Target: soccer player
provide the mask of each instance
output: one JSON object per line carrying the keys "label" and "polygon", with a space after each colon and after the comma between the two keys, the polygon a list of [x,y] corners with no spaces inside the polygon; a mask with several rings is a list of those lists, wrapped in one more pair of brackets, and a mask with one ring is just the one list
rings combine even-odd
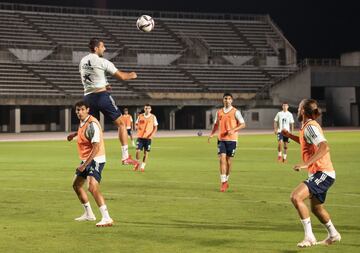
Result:
{"label": "soccer player", "polygon": [[[299,136],[295,136],[286,130],[282,130],[283,135],[290,138],[300,144],[303,162],[294,166],[294,171],[299,171],[304,169],[308,170],[309,175],[308,179],[298,185],[291,194],[291,200],[299,215],[304,228],[305,234],[304,240],[297,244],[298,247],[308,247],[317,244],[323,244],[328,245],[341,240],[341,236],[331,221],[329,213],[325,209],[324,204],[327,192],[335,180],[335,171],[332,164],[330,156],[328,143],[323,134],[321,126],[315,121],[321,114],[316,101],[312,99],[305,99],[300,102],[298,109],[298,119],[302,124]],[[328,235],[326,239],[318,243],[312,231],[309,211],[303,200],[310,199],[311,206],[311,210],[319,220],[326,228]]]}
{"label": "soccer player", "polygon": [[[283,136],[281,132],[283,128],[284,129],[287,129],[285,130],[290,131],[290,125],[291,127],[291,132],[295,131],[294,130],[294,120],[293,116],[288,110],[289,106],[287,102],[285,102],[281,105],[283,110],[278,112],[275,117],[274,120],[274,132],[276,136],[277,134],[278,146],[278,161],[281,162],[286,162],[287,156],[287,150],[289,141],[287,137]],[[283,147],[283,156],[282,153],[282,145]]]}
{"label": "soccer player", "polygon": [[118,80],[129,80],[137,78],[137,74],[134,72],[123,72],[117,69],[114,64],[103,57],[106,49],[103,40],[96,38],[92,38],[89,43],[89,46],[91,53],[82,58],[79,65],[79,69],[81,76],[82,83],[84,87],[84,101],[90,105],[90,114],[98,118],[100,110],[105,116],[109,117],[118,128],[118,135],[122,148],[122,164],[131,164],[135,165],[137,163],[128,155],[128,149],[126,128],[124,122],[120,119],[121,113],[114,100],[108,92],[111,88],[106,78],[106,73],[110,74]]}
{"label": "soccer player", "polygon": [[[77,134],[77,141],[78,151],[81,163],[76,170],[76,174],[73,183],[73,188],[77,195],[85,211],[83,215],[75,219],[78,221],[94,221],[96,218],[91,208],[86,191],[83,188],[84,184],[88,179],[88,189],[94,198],[99,208],[102,215],[102,220],[95,225],[99,227],[112,226],[113,221],[109,214],[104,198],[100,191],[101,174],[106,162],[104,142],[101,126],[97,119],[89,114],[89,107],[83,100],[75,104],[76,114],[80,121]],[[70,134],[67,139],[70,141],[73,139],[74,135]]]}
{"label": "soccer player", "polygon": [[245,122],[239,110],[232,106],[233,99],[232,94],[226,92],[223,96],[223,103],[224,107],[218,110],[214,120],[214,123],[212,131],[208,138],[208,142],[210,143],[210,140],[213,136],[217,130],[219,130],[218,137],[218,153],[220,161],[220,176],[221,184],[220,191],[225,192],[229,186],[228,182],[232,164],[231,159],[235,154],[237,144],[238,134],[238,130],[245,128]]}
{"label": "soccer player", "polygon": [[157,130],[158,123],[157,119],[155,115],[151,113],[152,108],[150,104],[146,104],[144,107],[144,113],[140,113],[136,121],[137,136],[137,140],[136,157],[138,164],[134,166],[134,171],[137,171],[139,168],[140,150],[144,150],[144,154],[140,168],[141,172],[144,172],[148,155],[151,149],[151,144],[152,138],[155,134]]}
{"label": "soccer player", "polygon": [[128,113],[128,108],[124,108],[124,113],[121,117],[122,121],[123,120],[127,130],[127,133],[131,140],[133,146],[135,146],[135,143],[132,135],[132,131],[134,130],[133,124],[133,120],[132,116]]}

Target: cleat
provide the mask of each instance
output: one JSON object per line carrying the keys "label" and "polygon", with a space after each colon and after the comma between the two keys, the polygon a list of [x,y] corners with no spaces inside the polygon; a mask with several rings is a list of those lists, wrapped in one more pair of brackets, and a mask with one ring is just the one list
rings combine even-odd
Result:
{"label": "cleat", "polygon": [[287,163],[287,159],[284,159],[283,157],[282,161],[283,163]]}
{"label": "cleat", "polygon": [[96,219],[95,215],[87,215],[85,212],[83,215],[77,218],[74,219],[77,221],[95,221]]}
{"label": "cleat", "polygon": [[123,160],[122,159],[122,164],[125,165],[134,165],[139,164],[137,161],[132,159],[130,155],[129,156],[127,159]]}
{"label": "cleat", "polygon": [[297,248],[298,247],[302,248],[309,247],[313,246],[317,244],[317,242],[315,238],[315,237],[311,238],[306,238],[302,241],[297,244]]}
{"label": "cleat", "polygon": [[330,245],[336,242],[340,242],[341,240],[341,236],[338,232],[335,236],[332,236],[328,235],[328,237],[322,241],[318,242],[318,244],[323,245]]}
{"label": "cleat", "polygon": [[133,170],[133,171],[137,171],[139,168],[140,163],[138,163],[134,165]]}
{"label": "cleat", "polygon": [[143,172],[146,170],[143,168],[141,168],[140,171]]}
{"label": "cleat", "polygon": [[104,217],[101,221],[96,224],[97,227],[107,227],[112,226],[114,222],[113,221],[110,217],[110,219],[104,219]]}
{"label": "cleat", "polygon": [[281,162],[283,160],[282,156],[278,156],[277,160],[279,161],[277,162]]}
{"label": "cleat", "polygon": [[220,191],[223,192],[224,192],[229,188],[229,184],[227,182],[223,182],[221,185]]}

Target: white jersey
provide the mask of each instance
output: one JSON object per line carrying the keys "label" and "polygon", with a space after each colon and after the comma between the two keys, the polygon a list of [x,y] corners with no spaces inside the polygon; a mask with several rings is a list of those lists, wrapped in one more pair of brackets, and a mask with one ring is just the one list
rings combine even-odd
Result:
{"label": "white jersey", "polygon": [[278,125],[278,133],[280,133],[282,129],[287,129],[285,130],[290,131],[290,124],[292,124],[294,123],[294,119],[292,114],[288,111],[284,112],[285,111],[281,111],[277,113],[274,119],[275,123],[276,121]]}
{"label": "white jersey", "polygon": [[108,60],[104,58],[100,57],[96,53],[91,53],[81,59],[79,66],[79,70],[81,77],[82,83],[84,87],[84,95],[87,95],[93,92],[97,89],[102,88],[108,85],[106,76],[106,72],[112,75],[116,73],[118,69]]}

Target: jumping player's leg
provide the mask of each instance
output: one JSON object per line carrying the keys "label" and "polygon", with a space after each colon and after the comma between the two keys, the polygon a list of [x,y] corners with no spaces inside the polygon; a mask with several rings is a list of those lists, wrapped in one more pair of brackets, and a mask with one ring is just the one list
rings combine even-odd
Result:
{"label": "jumping player's leg", "polygon": [[328,245],[336,242],[341,240],[341,236],[339,232],[337,231],[330,218],[330,216],[326,209],[324,208],[324,204],[320,202],[317,198],[313,197],[312,199],[311,197],[311,209],[314,214],[324,226],[328,232],[328,236],[322,241],[318,243],[321,244]]}
{"label": "jumping player's leg", "polygon": [[81,221],[89,221],[96,220],[96,218],[93,212],[85,190],[83,188],[84,183],[85,185],[86,179],[84,178],[76,175],[73,181],[73,188],[79,199],[84,209],[84,214],[74,220]]}
{"label": "jumping player's leg", "polygon": [[304,183],[300,183],[294,190],[291,194],[291,201],[296,209],[301,219],[301,222],[304,228],[305,235],[304,240],[296,245],[299,247],[307,247],[312,246],[316,244],[316,239],[312,231],[312,227],[311,224],[309,211],[305,203],[304,204],[304,200],[310,197],[310,193],[308,188],[306,184]]}

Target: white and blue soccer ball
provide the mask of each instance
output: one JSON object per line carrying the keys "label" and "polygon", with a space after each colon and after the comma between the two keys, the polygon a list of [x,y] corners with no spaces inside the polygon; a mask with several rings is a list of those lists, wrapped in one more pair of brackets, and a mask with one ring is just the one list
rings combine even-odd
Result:
{"label": "white and blue soccer ball", "polygon": [[150,32],[154,29],[155,23],[152,17],[148,15],[141,15],[137,20],[136,25],[139,30],[143,32]]}

